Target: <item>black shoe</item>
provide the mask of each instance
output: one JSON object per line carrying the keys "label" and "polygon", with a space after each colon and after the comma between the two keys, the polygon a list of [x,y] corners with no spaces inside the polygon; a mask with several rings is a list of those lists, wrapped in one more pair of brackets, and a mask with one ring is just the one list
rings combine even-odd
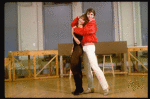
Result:
{"label": "black shoe", "polygon": [[71,93],[74,95],[78,95],[82,93],[83,91],[83,89],[78,91],[76,90],[73,92]]}

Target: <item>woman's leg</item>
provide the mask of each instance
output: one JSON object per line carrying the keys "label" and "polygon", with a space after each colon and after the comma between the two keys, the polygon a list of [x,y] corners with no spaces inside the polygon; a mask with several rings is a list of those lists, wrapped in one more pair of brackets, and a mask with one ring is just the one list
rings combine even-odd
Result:
{"label": "woman's leg", "polygon": [[74,50],[71,57],[71,70],[73,74],[76,88],[75,92],[73,92],[74,95],[78,95],[79,93],[83,92],[82,83],[82,78],[81,63],[80,57],[82,54],[82,48],[79,46],[75,46]]}
{"label": "woman's leg", "polygon": [[87,46],[83,46],[84,53],[85,51],[86,53],[86,54],[89,60],[90,65],[94,71],[99,81],[99,82],[101,85],[103,89],[104,90],[108,89],[108,84],[105,78],[104,74],[100,68],[99,68],[96,55],[95,54],[95,45],[89,45]]}
{"label": "woman's leg", "polygon": [[85,73],[87,78],[88,88],[94,88],[93,75],[89,61],[87,56],[85,52],[83,52],[83,61]]}

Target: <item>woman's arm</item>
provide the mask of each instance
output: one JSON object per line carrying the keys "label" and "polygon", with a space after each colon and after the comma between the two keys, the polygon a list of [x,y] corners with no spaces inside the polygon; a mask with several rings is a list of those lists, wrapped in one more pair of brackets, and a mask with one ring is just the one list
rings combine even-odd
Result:
{"label": "woman's arm", "polygon": [[[74,33],[74,29],[72,27],[72,33],[73,37],[77,44],[80,44],[80,41],[75,37]],[[72,46],[71,55],[73,52],[74,45]]]}
{"label": "woman's arm", "polygon": [[78,38],[75,37],[74,33],[74,29],[72,27],[72,33],[73,37],[77,44],[80,44],[80,40],[79,42]]}

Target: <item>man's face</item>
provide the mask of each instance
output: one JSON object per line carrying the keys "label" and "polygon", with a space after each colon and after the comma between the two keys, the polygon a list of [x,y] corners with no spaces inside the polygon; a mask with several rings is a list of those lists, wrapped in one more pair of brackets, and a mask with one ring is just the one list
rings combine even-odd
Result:
{"label": "man's face", "polygon": [[94,13],[93,12],[89,12],[88,14],[87,12],[87,16],[89,20],[89,21],[93,19],[94,17]]}

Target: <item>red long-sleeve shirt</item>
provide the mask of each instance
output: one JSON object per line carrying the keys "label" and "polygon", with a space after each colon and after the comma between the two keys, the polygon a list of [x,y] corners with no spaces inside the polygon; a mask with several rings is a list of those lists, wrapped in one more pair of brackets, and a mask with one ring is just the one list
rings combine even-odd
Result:
{"label": "red long-sleeve shirt", "polygon": [[[84,27],[85,28],[75,27],[74,30],[75,33],[83,36],[83,38],[81,42],[82,46],[83,45],[86,43],[96,43],[97,41],[96,33],[97,29],[97,26],[95,21],[93,18],[93,20],[88,22]],[[71,24],[71,27],[77,26],[78,24],[78,17],[76,17]]]}

